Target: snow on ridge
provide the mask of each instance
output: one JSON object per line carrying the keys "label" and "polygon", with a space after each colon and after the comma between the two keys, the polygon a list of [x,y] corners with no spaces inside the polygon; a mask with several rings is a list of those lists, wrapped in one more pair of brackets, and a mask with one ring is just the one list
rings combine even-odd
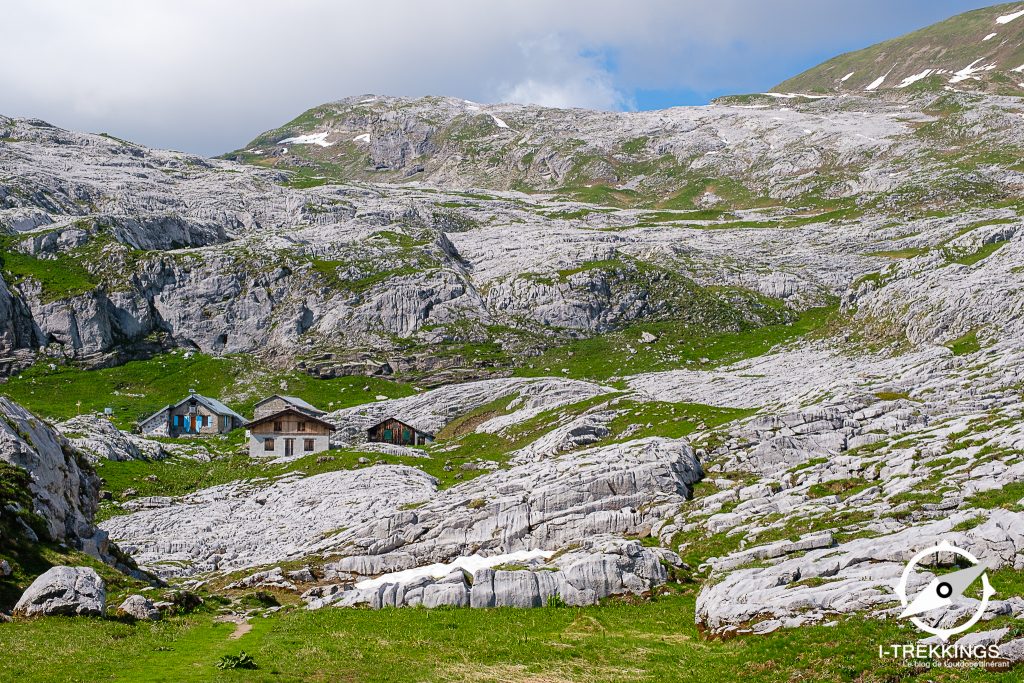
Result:
{"label": "snow on ridge", "polygon": [[844,82],[854,75],[855,72],[851,72],[843,76],[840,80],[840,82]]}
{"label": "snow on ridge", "polygon": [[997,35],[997,31],[989,34],[982,39],[984,41],[982,42],[987,41],[991,39]]}
{"label": "snow on ridge", "polygon": [[353,142],[361,142],[370,143],[370,133],[364,133],[357,136],[352,139]]}
{"label": "snow on ridge", "polygon": [[324,147],[328,147],[336,143],[328,143],[326,139],[330,132],[320,132],[283,139],[277,144],[293,143],[291,144],[312,144]]}
{"label": "snow on ridge", "polygon": [[421,567],[389,573],[378,577],[361,581],[355,584],[355,588],[360,590],[376,587],[387,584],[408,582],[421,577],[443,578],[455,571],[460,569],[473,574],[480,569],[489,568],[504,564],[540,559],[546,560],[555,553],[551,551],[539,550],[525,550],[488,557],[483,557],[478,554],[458,558],[449,563],[438,563]]}
{"label": "snow on ridge", "polygon": [[950,85],[970,79],[977,79],[976,74],[984,71],[988,71],[996,68],[996,64],[992,63],[975,68],[975,65],[982,61],[985,57],[981,57],[962,69],[954,73],[953,77],[949,81]]}
{"label": "snow on ridge", "polygon": [[508,124],[503,120],[497,116],[493,114],[489,114],[492,119],[496,125],[500,128],[505,128],[505,129],[509,128]]}
{"label": "snow on ridge", "polygon": [[799,97],[810,99],[821,99],[829,97],[829,95],[820,95],[797,93],[780,93],[766,92],[760,94],[776,98],[785,99],[793,99]]}
{"label": "snow on ridge", "polygon": [[1024,15],[1024,10],[1020,10],[1020,11],[1010,14],[1000,16],[995,19],[997,24],[1006,24]]}
{"label": "snow on ridge", "polygon": [[921,73],[906,77],[901,82],[896,88],[904,88],[930,75],[934,71],[929,68],[921,72]]}

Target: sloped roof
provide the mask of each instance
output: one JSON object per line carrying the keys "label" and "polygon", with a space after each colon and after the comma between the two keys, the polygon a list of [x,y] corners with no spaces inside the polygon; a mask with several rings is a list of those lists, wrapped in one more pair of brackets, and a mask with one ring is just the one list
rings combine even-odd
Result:
{"label": "sloped roof", "polygon": [[143,419],[139,420],[138,424],[140,425],[144,424],[157,417],[162,413],[166,412],[171,408],[170,404],[164,406],[152,414],[147,417]]}
{"label": "sloped roof", "polygon": [[290,404],[302,409],[320,414],[324,414],[326,412],[298,397],[288,395],[274,394],[262,400],[254,405],[259,406],[275,398],[279,398]]}
{"label": "sloped roof", "polygon": [[394,417],[392,416],[379,421],[366,428],[366,432],[374,429],[389,421],[395,421],[416,431],[427,436],[434,437],[432,433],[421,429],[400,418]]}
{"label": "sloped roof", "polygon": [[169,404],[161,408],[149,416],[139,421],[139,425],[147,423],[166,411],[170,410],[179,406],[194,398],[215,413],[219,415],[229,415],[238,418],[240,421],[245,422],[245,418],[218,400],[195,393],[191,393],[189,396],[173,404]]}
{"label": "sloped roof", "polygon": [[194,398],[204,404],[214,412],[221,415],[230,415],[235,417],[244,422],[245,418],[218,400],[195,393],[175,404],[176,407],[184,403],[190,399]]}
{"label": "sloped roof", "polygon": [[244,427],[251,428],[252,426],[272,421],[285,414],[290,413],[300,417],[304,419],[322,424],[328,427],[334,432],[337,428],[334,424],[318,417],[292,407],[287,407],[279,411],[256,419],[249,422],[245,423]]}

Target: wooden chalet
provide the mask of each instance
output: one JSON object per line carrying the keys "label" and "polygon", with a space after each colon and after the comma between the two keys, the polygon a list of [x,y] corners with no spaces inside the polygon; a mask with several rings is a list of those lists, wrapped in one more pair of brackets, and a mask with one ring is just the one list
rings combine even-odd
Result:
{"label": "wooden chalet", "polygon": [[388,418],[371,427],[367,431],[367,440],[371,442],[388,443],[407,446],[414,446],[432,443],[434,439],[434,435],[418,429],[411,425],[396,418]]}

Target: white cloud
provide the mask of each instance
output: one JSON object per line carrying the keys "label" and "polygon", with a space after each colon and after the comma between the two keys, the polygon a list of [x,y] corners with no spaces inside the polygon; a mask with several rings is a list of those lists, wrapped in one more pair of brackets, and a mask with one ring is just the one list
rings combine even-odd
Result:
{"label": "white cloud", "polygon": [[0,16],[0,114],[41,117],[68,128],[110,132],[148,144],[214,153],[232,149],[316,104],[359,93],[406,95],[444,94],[485,102],[507,99],[563,106],[630,108],[639,89],[762,90],[819,59],[920,26],[979,3],[968,0],[910,0],[894,5],[888,0],[775,0],[771,3],[746,0],[650,0],[627,3],[611,0],[434,0],[378,0],[372,4],[329,0],[218,0],[5,0]]}
{"label": "white cloud", "polygon": [[635,105],[629,96],[615,87],[613,74],[594,57],[582,55],[580,46],[574,46],[566,37],[552,34],[539,39],[521,42],[520,47],[523,57],[520,63],[526,76],[513,84],[506,84],[498,88],[494,100],[554,107],[577,107],[610,110],[633,109]]}

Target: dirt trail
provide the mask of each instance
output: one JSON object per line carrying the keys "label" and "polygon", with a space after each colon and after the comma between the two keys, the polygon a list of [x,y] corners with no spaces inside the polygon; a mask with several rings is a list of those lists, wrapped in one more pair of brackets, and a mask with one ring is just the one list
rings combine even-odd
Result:
{"label": "dirt trail", "polygon": [[235,623],[235,630],[227,638],[231,640],[237,640],[252,630],[252,626],[244,617],[236,615],[224,615],[216,618],[215,621],[222,623]]}

